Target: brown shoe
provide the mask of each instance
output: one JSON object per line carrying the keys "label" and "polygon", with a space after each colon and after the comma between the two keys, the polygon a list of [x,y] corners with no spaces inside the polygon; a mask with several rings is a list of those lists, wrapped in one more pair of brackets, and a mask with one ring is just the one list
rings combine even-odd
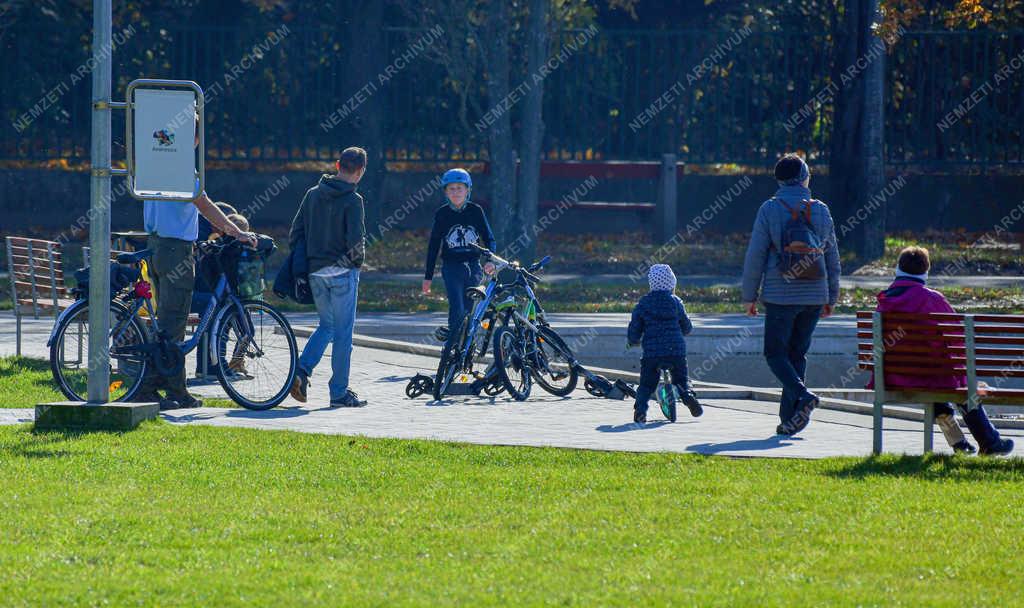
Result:
{"label": "brown shoe", "polygon": [[245,361],[243,357],[239,356],[237,357],[233,357],[228,366],[229,369],[237,373],[244,375],[248,374],[247,370],[245,366]]}
{"label": "brown shoe", "polygon": [[301,403],[307,403],[308,376],[301,370],[296,372],[290,391],[290,395],[297,401]]}

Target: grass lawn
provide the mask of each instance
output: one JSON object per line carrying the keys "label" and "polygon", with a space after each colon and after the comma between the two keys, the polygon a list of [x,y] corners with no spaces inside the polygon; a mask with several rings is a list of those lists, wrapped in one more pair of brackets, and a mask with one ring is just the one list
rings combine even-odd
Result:
{"label": "grass lawn", "polygon": [[[645,279],[631,285],[571,282],[541,283],[536,291],[547,312],[631,312],[640,298],[649,291]],[[436,284],[428,297],[420,294],[418,285],[391,281],[363,280],[359,287],[359,312],[409,312],[448,311],[442,284]],[[968,312],[1024,313],[1024,287],[977,288],[967,287],[951,287],[941,289],[956,310]],[[731,287],[685,287],[677,291],[690,313],[740,313],[740,289]],[[836,311],[841,314],[849,314],[859,310],[874,309],[877,303],[877,289],[842,289]],[[299,305],[290,300],[284,301],[270,294],[267,299],[275,306],[286,311],[315,311],[314,307]]]}
{"label": "grass lawn", "polygon": [[[48,361],[34,358],[7,356],[0,358],[0,408],[34,408],[36,404],[57,401],[62,401],[66,399],[59,391],[53,379]],[[204,399],[204,405],[211,407],[238,407],[228,399]]]}
{"label": "grass lawn", "polygon": [[[623,232],[608,234],[567,234],[541,233],[537,249],[539,256],[552,255],[552,272],[589,274],[602,273],[630,274],[654,261],[671,264],[677,274],[740,275],[750,233],[707,234],[663,249],[647,232]],[[922,232],[902,232],[890,234],[886,239],[885,253],[882,258],[859,269],[861,274],[891,274],[900,250],[910,244],[929,248],[933,265],[932,274],[969,275],[1018,275],[1024,273],[1024,257],[1015,235],[1003,234],[999,240],[983,234],[929,230]],[[422,272],[428,235],[426,231],[392,231],[381,241],[372,244],[367,251],[366,261],[373,269],[388,272]],[[854,270],[851,255],[842,258],[847,272]]]}
{"label": "grass lawn", "polygon": [[0,427],[0,572],[0,596],[4,605],[201,605],[205,606],[300,605],[482,605],[903,606],[1021,606],[1024,461],[941,457],[811,461],[736,459],[662,454],[650,455],[387,440],[206,427],[178,427],[156,421],[128,434],[33,434],[28,427]]}
{"label": "grass lawn", "polygon": [[[652,260],[672,265],[677,274],[705,274],[718,275],[741,274],[749,233],[708,234],[664,248],[655,242],[648,232],[624,232],[608,234],[565,234],[543,233],[538,237],[538,256],[552,255],[552,272],[589,274],[598,273],[614,273],[629,274],[650,264]],[[862,274],[890,274],[901,249],[912,244],[929,248],[933,266],[932,274],[969,275],[976,274],[1015,275],[1024,273],[1024,258],[1019,243],[1012,238],[1016,235],[1003,234],[999,240],[983,234],[929,230],[924,232],[902,232],[890,234],[886,239],[885,253],[882,258],[859,269]],[[418,272],[422,270],[428,233],[424,231],[394,231],[367,249],[367,263],[375,269],[387,272]],[[847,272],[853,269],[852,256],[842,258]]]}

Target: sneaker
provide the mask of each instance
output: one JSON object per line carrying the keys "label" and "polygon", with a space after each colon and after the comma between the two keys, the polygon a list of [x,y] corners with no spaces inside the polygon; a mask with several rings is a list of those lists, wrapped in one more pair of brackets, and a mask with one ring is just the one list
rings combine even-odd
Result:
{"label": "sneaker", "polygon": [[297,401],[301,403],[307,402],[308,395],[307,394],[309,381],[308,380],[308,375],[301,369],[296,372],[290,391],[290,395]]}
{"label": "sneaker", "polygon": [[1009,439],[1004,439],[1002,438],[987,446],[980,446],[979,455],[1005,455],[1011,453],[1014,447],[1014,442]]}
{"label": "sneaker", "polygon": [[973,454],[976,452],[976,448],[968,441],[964,439],[958,442],[957,442],[951,446],[954,452],[960,454]]}
{"label": "sneaker", "polygon": [[448,326],[439,326],[434,333],[434,338],[438,341],[443,343],[447,341],[449,336],[450,331]]}
{"label": "sneaker", "polygon": [[688,389],[682,392],[682,402],[689,408],[690,412],[693,417],[700,417],[703,413],[703,409],[697,398],[696,394],[692,389]]}
{"label": "sneaker", "polygon": [[144,392],[140,391],[129,401],[136,403],[150,403],[154,402],[159,403],[164,399],[155,391],[150,391]]}
{"label": "sneaker", "polygon": [[197,408],[204,406],[202,400],[196,398],[190,394],[186,393],[182,395],[168,395],[166,399],[161,402],[161,410],[165,409],[164,404],[164,401],[169,401],[175,403],[177,407],[167,407],[166,409],[174,409]]}
{"label": "sneaker", "polygon": [[164,411],[171,410],[181,409],[182,406],[176,401],[172,399],[162,398],[158,401],[160,411]]}
{"label": "sneaker", "polygon": [[368,404],[366,400],[360,400],[355,392],[351,390],[347,390],[345,395],[341,398],[336,400],[331,400],[330,407],[334,408],[341,407],[362,407]]}
{"label": "sneaker", "polygon": [[811,413],[817,406],[819,402],[819,398],[812,393],[809,393],[797,402],[797,409],[795,414],[787,421],[776,428],[777,434],[786,435],[793,435],[805,429],[809,422]]}
{"label": "sneaker", "polygon": [[634,411],[633,422],[640,424],[646,423],[646,410],[641,410],[635,408]]}

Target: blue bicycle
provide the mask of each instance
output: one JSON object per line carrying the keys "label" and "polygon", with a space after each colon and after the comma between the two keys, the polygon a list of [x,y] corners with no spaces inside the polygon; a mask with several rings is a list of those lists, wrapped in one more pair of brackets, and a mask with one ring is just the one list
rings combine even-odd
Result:
{"label": "blue bicycle", "polygon": [[[457,379],[492,396],[506,390],[516,400],[528,399],[534,380],[549,393],[559,396],[569,395],[575,388],[579,372],[570,348],[545,320],[543,310],[532,288],[541,280],[535,273],[543,269],[550,260],[549,256],[525,268],[515,261],[506,260],[483,247],[477,247],[497,268],[485,286],[469,288],[468,294],[476,303],[455,330],[455,338],[447,341],[431,386],[434,399],[441,400]],[[475,363],[483,359],[493,342],[494,363],[482,373],[474,370]]]}
{"label": "blue bicycle", "polygon": [[[213,296],[203,312],[192,337],[184,342],[174,342],[160,329],[158,317],[152,303],[152,287],[142,276],[151,254],[151,249],[118,255],[117,262],[133,271],[128,286],[118,290],[108,305],[110,313],[110,397],[112,401],[129,401],[136,395],[147,372],[169,377],[180,373],[187,354],[197,348],[211,326],[209,353],[221,386],[232,400],[247,409],[264,410],[276,406],[288,395],[297,366],[297,344],[289,323],[274,307],[259,299],[241,299],[233,292],[231,263],[243,245],[228,236],[214,241],[201,242],[198,247],[216,281]],[[86,397],[88,369],[89,303],[87,289],[80,285],[75,294],[81,298],[59,316],[48,341],[52,374],[61,392],[70,400],[84,401]],[[271,238],[261,236],[257,249],[267,251],[275,247]]]}

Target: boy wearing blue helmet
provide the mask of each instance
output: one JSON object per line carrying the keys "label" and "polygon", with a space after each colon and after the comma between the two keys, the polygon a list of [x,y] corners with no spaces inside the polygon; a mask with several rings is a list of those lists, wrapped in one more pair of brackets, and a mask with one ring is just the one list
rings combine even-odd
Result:
{"label": "boy wearing blue helmet", "polygon": [[441,182],[447,203],[435,212],[427,253],[422,293],[429,293],[439,252],[442,260],[442,274],[449,304],[448,325],[452,336],[469,308],[469,299],[465,294],[467,288],[477,285],[482,281],[484,271],[493,272],[493,265],[488,262],[483,269],[480,264],[481,252],[472,245],[479,245],[494,251],[497,245],[483,209],[469,200],[472,184],[469,172],[457,167],[444,173]]}

